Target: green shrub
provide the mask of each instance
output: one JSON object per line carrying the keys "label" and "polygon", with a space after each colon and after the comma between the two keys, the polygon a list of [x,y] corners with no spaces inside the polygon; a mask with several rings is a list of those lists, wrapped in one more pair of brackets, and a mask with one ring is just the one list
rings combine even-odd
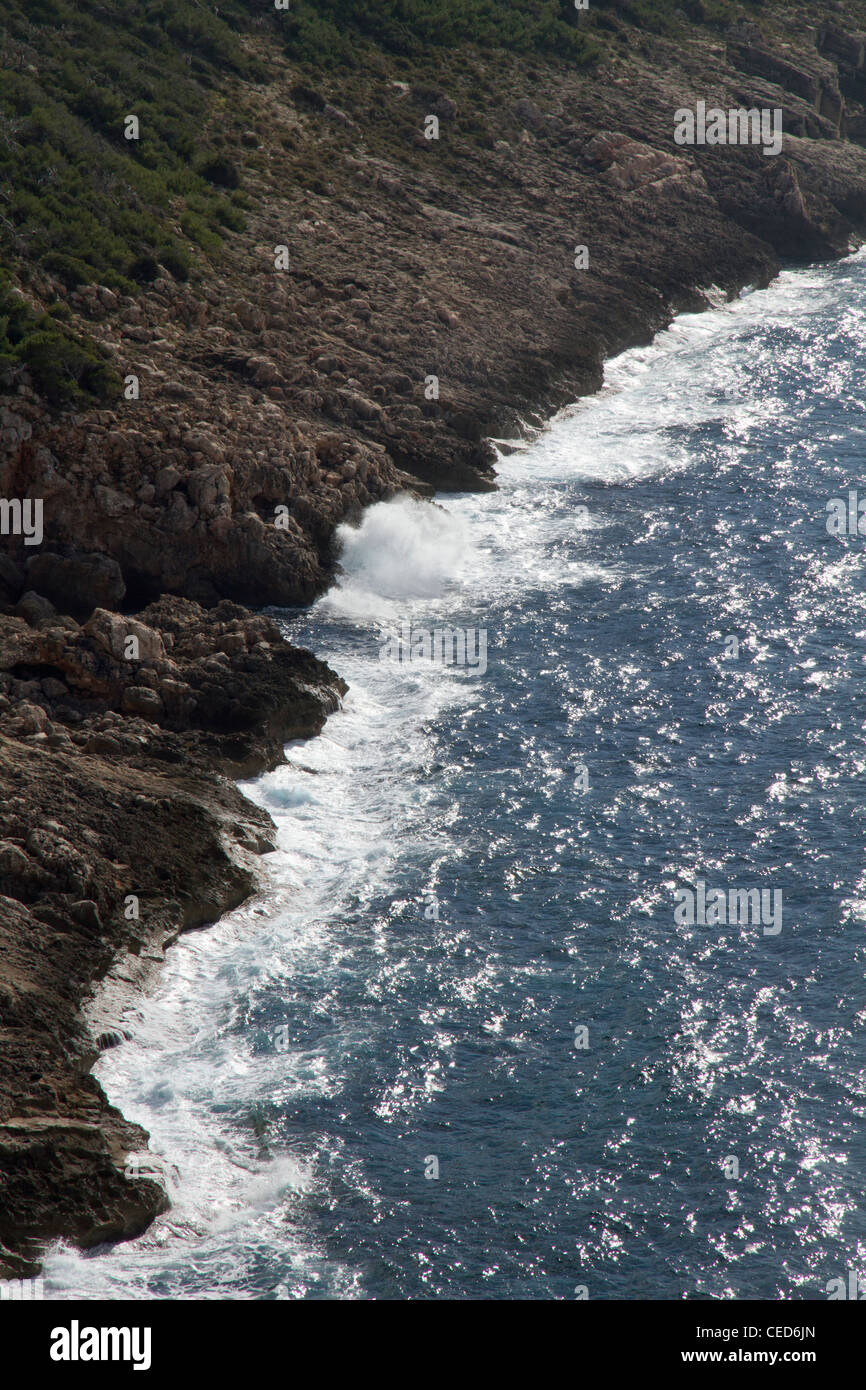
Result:
{"label": "green shrub", "polygon": [[[7,276],[0,276],[0,376],[7,384],[23,366],[29,371],[36,390],[54,405],[63,406],[116,399],[120,391],[120,381],[110,368],[104,355],[93,345],[75,336],[57,320],[58,314],[37,314],[12,290]],[[57,311],[66,306],[53,306]]]}
{"label": "green shrub", "polygon": [[187,237],[207,252],[213,252],[219,249],[220,238],[210,229],[205,221],[194,212],[188,211],[182,215],[180,224],[182,230]]}
{"label": "green shrub", "polygon": [[243,213],[227,201],[223,201],[216,206],[215,213],[218,222],[223,226],[234,232],[242,232],[246,227],[247,223]]}
{"label": "green shrub", "polygon": [[209,182],[222,188],[235,189],[239,187],[240,179],[237,169],[230,159],[219,156],[206,162],[201,168],[201,175]]}
{"label": "green shrub", "polygon": [[92,282],[93,274],[91,269],[83,260],[61,253],[51,252],[42,257],[42,265],[45,270],[56,276],[67,289],[74,289],[81,285]]}
{"label": "green shrub", "polygon": [[159,264],[153,255],[144,255],[136,258],[130,265],[127,272],[130,278],[140,284],[152,283],[159,276]]}
{"label": "green shrub", "polygon": [[188,281],[191,265],[189,255],[175,248],[167,247],[161,249],[158,254],[158,260],[170,273],[176,281],[184,282]]}
{"label": "green shrub", "polygon": [[577,27],[577,14],[571,0],[370,0],[294,0],[283,24],[288,50],[295,57],[313,66],[337,66],[353,59],[358,37],[378,45],[393,53],[417,58],[428,50],[473,43],[481,47],[547,52],[581,65],[594,61],[599,47]]}

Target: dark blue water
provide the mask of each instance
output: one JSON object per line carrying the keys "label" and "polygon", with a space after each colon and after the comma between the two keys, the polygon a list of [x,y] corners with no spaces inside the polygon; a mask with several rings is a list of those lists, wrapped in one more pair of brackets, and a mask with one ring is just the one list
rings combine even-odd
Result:
{"label": "dark blue water", "polygon": [[[786,276],[768,291],[676,325],[653,346],[612,363],[604,393],[561,416],[533,446],[502,461],[499,494],[377,508],[345,542],[343,583],[309,614],[285,615],[286,631],[332,661],[353,686],[345,711],[253,791],[278,820],[282,843],[260,904],[180,946],[135,1040],[102,1063],[109,1094],[182,1172],[173,1213],[147,1238],[91,1260],[58,1251],[56,1280],[94,1296],[131,1287],[150,1296],[564,1299],[825,1298],[827,1281],[866,1267],[864,767],[865,537],[828,534],[826,503],[865,483],[866,258]],[[472,675],[379,661],[380,629],[399,622],[486,630],[487,671]],[[781,930],[771,935],[760,920],[708,925],[675,921],[676,891],[696,885],[781,892]]]}

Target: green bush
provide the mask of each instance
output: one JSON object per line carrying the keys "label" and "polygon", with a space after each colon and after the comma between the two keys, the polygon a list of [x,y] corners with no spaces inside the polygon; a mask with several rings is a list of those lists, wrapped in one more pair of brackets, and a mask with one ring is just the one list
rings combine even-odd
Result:
{"label": "green bush", "polygon": [[[383,75],[446,61],[465,65],[476,48],[543,53],[577,66],[593,62],[602,23],[657,28],[686,23],[680,4],[698,21],[715,22],[741,8],[734,0],[591,0],[590,9],[580,17],[571,0],[293,0],[289,11],[277,11],[265,0],[71,0],[1,0],[0,39],[4,68],[0,92],[0,187],[10,190],[0,221],[0,254],[7,264],[40,263],[68,287],[96,282],[127,292],[132,284],[127,267],[149,256],[164,261],[168,247],[189,275],[202,250],[215,255],[227,233],[244,229],[241,218],[226,210],[226,192],[235,207],[241,169],[257,157],[243,151],[244,113],[221,93],[228,75],[259,83],[269,75],[248,40],[254,37],[278,44],[306,68],[356,70]],[[306,90],[312,107],[324,103],[318,80],[294,85],[298,101]],[[140,140],[125,139],[125,116],[139,118]]]}
{"label": "green bush", "polygon": [[67,289],[73,289],[90,282],[92,278],[92,270],[84,261],[62,253],[51,252],[42,257],[42,265],[45,270],[56,276]]}
{"label": "green bush", "polygon": [[186,236],[207,252],[213,252],[219,249],[220,242],[219,237],[211,229],[202,217],[193,212],[187,211],[181,218],[181,228]]}
{"label": "green bush", "polygon": [[155,257],[150,255],[145,255],[137,258],[129,265],[128,272],[129,278],[140,284],[152,283],[159,276],[159,265]]}
{"label": "green bush", "polygon": [[[120,381],[110,368],[104,355],[93,345],[78,338],[58,322],[59,314],[35,314],[27,303],[13,292],[5,275],[0,280],[0,379],[9,384],[22,367],[28,370],[38,391],[51,403],[59,406],[111,401],[120,394]],[[58,311],[65,306],[53,306]]]}
{"label": "green bush", "polygon": [[235,189],[239,187],[240,179],[237,169],[231,161],[224,157],[219,156],[206,162],[201,168],[201,175],[209,182],[222,188]]}
{"label": "green bush", "polygon": [[599,46],[580,29],[572,0],[294,0],[283,24],[289,53],[312,66],[335,66],[356,61],[355,52],[359,37],[396,54],[417,58],[429,50],[467,44],[488,48],[506,48],[524,52],[538,51],[553,54],[581,66],[595,60]]}
{"label": "green bush", "polygon": [[[478,74],[477,49],[539,53],[581,67],[594,61],[603,24],[615,31],[626,25],[674,31],[688,21],[720,25],[743,9],[735,0],[594,0],[579,24],[572,0],[292,0],[291,10],[277,12],[268,0],[19,0],[1,0],[0,33],[3,68],[0,94],[0,262],[18,270],[22,284],[37,266],[69,290],[96,282],[128,295],[155,278],[161,264],[179,281],[186,281],[206,256],[217,255],[227,234],[243,232],[250,199],[240,188],[242,168],[264,168],[264,156],[242,149],[249,116],[224,90],[228,77],[263,83],[269,72],[248,41],[252,36],[283,44],[292,60],[313,71],[293,87],[294,99],[320,111],[326,101],[320,69],[363,70],[363,77],[428,76],[440,67]],[[26,365],[38,387],[59,404],[110,396],[116,385],[96,347],[80,341],[63,324],[63,305],[38,318],[23,316],[0,281],[0,370],[5,378]],[[327,168],[319,156],[314,167],[292,167],[299,186],[328,193]],[[125,139],[125,118],[132,114],[140,122],[140,140]]]}
{"label": "green bush", "polygon": [[215,213],[218,222],[232,231],[237,232],[245,230],[247,223],[244,214],[226,200],[216,206]]}
{"label": "green bush", "polygon": [[170,273],[176,281],[185,282],[189,279],[190,267],[190,259],[188,255],[172,247],[161,248],[158,254],[158,260]]}

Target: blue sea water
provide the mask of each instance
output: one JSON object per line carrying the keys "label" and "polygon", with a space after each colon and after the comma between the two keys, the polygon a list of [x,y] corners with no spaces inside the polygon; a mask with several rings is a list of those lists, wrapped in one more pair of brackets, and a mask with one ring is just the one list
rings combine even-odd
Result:
{"label": "blue sea water", "polygon": [[[343,537],[343,575],[312,611],[280,614],[287,635],[332,662],[352,688],[320,740],[288,747],[288,763],[245,789],[275,817],[280,839],[255,902],[172,948],[156,994],[126,1022],[133,1040],[102,1057],[97,1073],[113,1102],[150,1131],[174,1204],[143,1238],[85,1255],[57,1245],[45,1266],[49,1297],[468,1299],[825,1299],[828,1280],[866,1269],[864,769],[866,765],[866,536],[829,534],[826,503],[866,484],[866,256],[785,274],[768,289],[677,322],[653,344],[610,362],[603,391],[561,413],[532,444],[500,459],[498,493],[379,505]],[[379,660],[385,636],[404,622],[431,630],[460,625],[487,634],[484,672]],[[709,924],[676,920],[677,889],[781,891],[782,929],[775,935],[760,921]]]}

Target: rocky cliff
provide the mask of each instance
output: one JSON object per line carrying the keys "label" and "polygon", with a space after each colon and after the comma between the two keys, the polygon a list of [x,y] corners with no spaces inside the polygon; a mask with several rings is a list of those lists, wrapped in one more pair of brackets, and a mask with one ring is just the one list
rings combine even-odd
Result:
{"label": "rocky cliff", "polygon": [[[0,1273],[32,1270],[42,1241],[62,1233],[86,1245],[140,1231],[165,1201],[159,1185],[123,1177],[124,1156],[146,1138],[112,1109],[88,1072],[103,1038],[86,1025],[81,1005],[110,970],[137,988],[179,930],[212,920],[254,890],[256,856],[271,845],[269,818],[244,800],[230,779],[275,765],[286,739],[314,735],[346,689],[335,674],[249,608],[309,603],[335,572],[334,528],[396,493],[495,487],[489,436],[514,437],[601,381],[605,356],[649,338],[679,310],[773,277],[782,259],[844,255],[866,227],[866,6],[854,0],[828,5],[594,4],[524,43],[486,34],[448,47],[353,29],[355,7],[343,0],[320,43],[343,42],[337,62],[319,52],[314,24],[278,34],[271,22],[238,23],[215,60],[202,60],[197,37],[176,100],[198,104],[202,158],[192,142],[189,179],[167,177],[165,197],[153,181],[172,158],[139,129],[136,168],[122,172],[115,146],[130,103],[108,74],[96,119],[84,94],[73,109],[101,150],[112,241],[64,252],[36,194],[3,193],[7,277],[0,316],[0,499],[42,501],[39,543],[3,512],[0,588]],[[33,92],[57,45],[23,2],[3,35],[4,64],[18,83],[0,118],[8,155],[33,139]],[[673,114],[697,106],[782,110],[784,140],[774,157],[755,146],[677,145]],[[153,8],[151,43],[192,44],[169,4]],[[130,265],[118,271],[116,247],[123,226],[153,227],[153,247],[129,244]],[[89,199],[102,176],[79,163],[71,175]],[[65,177],[41,143],[45,189]],[[149,111],[168,105],[155,80]],[[207,235],[203,220],[213,209],[220,235]],[[46,97],[43,134],[57,115]],[[222,191],[208,203],[201,180]]]}

